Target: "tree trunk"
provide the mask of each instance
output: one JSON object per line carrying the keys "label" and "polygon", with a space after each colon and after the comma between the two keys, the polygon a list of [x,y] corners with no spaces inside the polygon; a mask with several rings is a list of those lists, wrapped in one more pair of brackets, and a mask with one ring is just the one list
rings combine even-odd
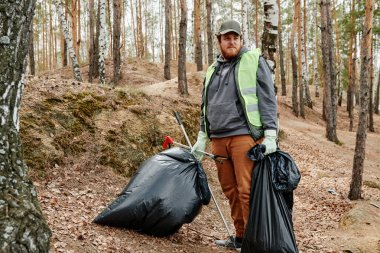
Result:
{"label": "tree trunk", "polygon": [[338,101],[338,105],[341,106],[342,100],[342,91],[343,89],[341,87],[341,73],[340,68],[341,70],[341,64],[340,47],[340,37],[339,28],[336,16],[336,7],[334,1],[334,0],[333,1],[333,12],[334,26],[336,38],[336,47],[337,71],[337,81],[338,91],[337,93],[339,97]]}
{"label": "tree trunk", "polygon": [[105,56],[107,48],[106,43],[107,45],[106,25],[106,4],[105,0],[100,0],[100,7],[99,5],[100,10],[100,14],[99,18],[100,20],[99,41],[99,80],[100,84],[105,84]]}
{"label": "tree trunk", "polygon": [[256,48],[259,48],[259,39],[258,30],[258,26],[259,18],[258,20],[259,14],[259,5],[258,7],[259,0],[254,0],[255,2],[255,44]]}
{"label": "tree trunk", "polygon": [[375,106],[374,112],[377,114],[379,114],[379,105],[380,89],[380,67],[379,70],[378,75],[377,86],[375,94],[375,103],[374,108]]}
{"label": "tree trunk", "polygon": [[303,11],[303,28],[304,39],[303,44],[304,52],[303,56],[305,57],[303,59],[305,63],[303,64],[304,80],[304,92],[306,103],[307,106],[312,109],[313,105],[310,93],[309,84],[309,77],[308,66],[307,47],[307,5],[306,0],[304,0]]}
{"label": "tree trunk", "polygon": [[321,0],[321,28],[322,48],[323,64],[325,84],[325,92],[324,100],[326,111],[326,135],[327,139],[333,142],[338,143],[339,141],[337,137],[336,128],[336,112],[337,108],[336,87],[336,77],[334,56],[335,54],[333,41],[332,36],[331,11],[330,4],[330,0]]}
{"label": "tree trunk", "polygon": [[283,47],[282,42],[282,30],[281,13],[280,0],[277,0],[277,2],[279,13],[278,32],[279,53],[281,76],[282,97],[287,95],[286,84],[285,72]]}
{"label": "tree trunk", "polygon": [[73,47],[73,42],[65,17],[62,7],[63,9],[62,4],[60,0],[54,0],[54,3],[56,7],[61,23],[62,29],[65,39],[69,53],[72,63],[73,73],[76,80],[81,82],[82,80],[81,76],[80,69],[77,59],[76,54]]}
{"label": "tree trunk", "polygon": [[181,94],[188,94],[187,80],[186,75],[186,51],[187,29],[187,9],[186,0],[180,0],[181,16],[180,20],[179,35],[179,49],[178,70],[178,89]]}
{"label": "tree trunk", "polygon": [[79,59],[79,54],[77,44],[77,1],[79,0],[70,0],[70,13],[72,24],[72,39],[73,45],[75,52],[76,55]]}
{"label": "tree trunk", "polygon": [[252,43],[249,39],[249,34],[250,34],[248,22],[248,18],[250,6],[250,1],[248,0],[242,0],[242,27],[243,41],[244,45],[248,48],[251,48],[252,44]]}
{"label": "tree trunk", "polygon": [[275,67],[275,59],[274,55],[276,51],[277,30],[278,24],[278,8],[276,0],[269,0],[264,2],[264,13],[265,17],[264,20],[264,29],[262,37],[262,53],[264,57],[267,61],[272,72],[274,75]]}
{"label": "tree trunk", "polygon": [[207,21],[207,35],[208,53],[208,66],[212,66],[210,65],[214,62],[213,49],[213,42],[212,23],[212,0],[206,0]]}
{"label": "tree trunk", "polygon": [[294,43],[296,21],[297,17],[296,18],[296,14],[293,18],[293,28],[291,34],[290,44],[291,50],[291,58],[293,79],[292,90],[292,108],[294,115],[298,117],[299,116],[298,97],[297,93],[298,85],[298,78],[297,69],[298,71],[297,63],[297,59],[296,59]]}
{"label": "tree trunk", "polygon": [[171,28],[170,24],[171,14],[171,0],[165,0],[165,54],[164,73],[164,78],[168,80],[171,78],[170,71],[171,51],[171,39],[170,34]]}
{"label": "tree trunk", "polygon": [[118,85],[117,84],[120,78],[121,58],[120,46],[121,24],[121,8],[122,0],[114,0],[113,3],[113,17],[114,15],[113,24],[113,63],[114,67],[113,80],[114,85]]}
{"label": "tree trunk", "polygon": [[354,97],[355,75],[355,70],[354,65],[355,67],[355,61],[353,53],[354,50],[353,50],[356,33],[355,30],[355,14],[354,16],[355,8],[355,0],[352,0],[351,7],[350,12],[351,10],[350,26],[351,24],[350,30],[351,28],[350,35],[349,45],[348,52],[348,78],[347,99],[347,109],[349,117],[350,122],[349,127],[349,131],[353,131],[353,117]]}
{"label": "tree trunk", "polygon": [[90,84],[95,76],[94,72],[96,64],[95,55],[95,29],[94,24],[95,26],[94,0],[89,0],[89,38],[90,42],[89,51],[89,72],[88,74]]}
{"label": "tree trunk", "polygon": [[297,18],[297,47],[298,73],[299,97],[299,106],[300,108],[299,113],[302,118],[305,118],[304,108],[305,100],[304,94],[305,84],[304,62],[303,41],[303,31],[302,27],[301,8],[301,0],[297,0],[295,3],[296,14],[295,15]]}
{"label": "tree trunk", "polygon": [[201,39],[200,22],[201,24],[200,15],[200,0],[194,0],[194,44],[195,48],[194,50],[195,62],[197,66],[197,71],[201,71],[203,69],[202,62],[202,52]]}
{"label": "tree trunk", "polygon": [[[0,243],[1,252],[7,253],[16,252],[49,252],[49,248],[51,233],[44,218],[37,197],[36,190],[28,177],[27,166],[24,162],[19,130],[19,112],[24,82],[22,78],[26,67],[25,59],[28,52],[29,42],[36,0],[20,0],[18,1],[6,1],[2,3],[2,10],[0,17],[0,54],[1,58],[0,77],[0,109],[0,140],[1,145],[0,152],[1,169],[0,174],[0,205],[1,215],[0,232],[1,236]],[[3,11],[6,10],[7,16]]]}
{"label": "tree trunk", "polygon": [[134,5],[133,0],[131,0],[131,8],[130,6],[131,12],[131,18],[132,24],[133,38],[134,46],[136,54],[134,55],[137,57],[139,56],[138,45],[138,38],[137,40],[138,35],[136,30],[134,12]]}
{"label": "tree trunk", "polygon": [[320,94],[319,89],[320,81],[319,83],[320,78],[318,74],[318,67],[319,63],[318,58],[318,51],[319,47],[318,40],[318,26],[317,7],[317,2],[315,5],[315,37],[314,35],[315,45],[314,56],[313,61],[314,61],[313,65],[314,65],[313,83],[315,87],[315,97],[319,97]]}
{"label": "tree trunk", "polygon": [[370,67],[369,72],[370,70],[369,79],[369,87],[370,85],[369,92],[369,109],[368,107],[369,113],[369,121],[368,128],[370,132],[375,132],[374,126],[373,111],[373,78],[374,80],[373,73],[373,68],[374,70],[373,61],[374,57],[373,56],[373,44],[372,42],[370,53]]}
{"label": "tree trunk", "polygon": [[35,74],[35,67],[34,50],[34,45],[33,22],[31,22],[30,36],[29,41],[29,50],[28,48],[29,54],[29,60],[30,74],[34,76]]}
{"label": "tree trunk", "polygon": [[358,126],[356,138],[355,152],[353,166],[352,177],[348,199],[355,200],[361,198],[362,178],[365,154],[365,150],[367,122],[367,118],[369,99],[369,72],[371,57],[372,26],[374,9],[374,0],[366,0],[365,9],[365,18],[360,52],[361,56],[360,86],[360,108]]}

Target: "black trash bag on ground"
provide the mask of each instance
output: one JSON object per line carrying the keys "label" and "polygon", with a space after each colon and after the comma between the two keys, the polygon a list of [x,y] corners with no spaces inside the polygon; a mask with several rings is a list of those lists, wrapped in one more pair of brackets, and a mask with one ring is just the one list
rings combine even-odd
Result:
{"label": "black trash bag on ground", "polygon": [[[278,152],[265,156],[262,155],[262,145],[257,145],[249,152],[248,156],[255,154],[259,156],[253,157],[256,162],[252,175],[252,184],[250,198],[250,211],[249,218],[242,244],[241,252],[246,253],[297,253],[298,251],[293,230],[291,214],[284,197],[283,193],[274,189],[272,181],[272,161],[271,157]],[[258,161],[257,157],[263,159]],[[291,191],[286,194],[292,194]],[[291,202],[293,200],[291,195]]]}
{"label": "black trash bag on ground", "polygon": [[200,212],[203,204],[207,205],[210,201],[211,195],[208,187],[206,175],[201,165],[190,152],[179,148],[172,148],[156,155],[145,161],[115,201],[110,204],[102,213],[97,216],[93,222],[104,225],[127,228],[151,235],[158,236],[167,236],[173,234],[185,223],[190,223]]}

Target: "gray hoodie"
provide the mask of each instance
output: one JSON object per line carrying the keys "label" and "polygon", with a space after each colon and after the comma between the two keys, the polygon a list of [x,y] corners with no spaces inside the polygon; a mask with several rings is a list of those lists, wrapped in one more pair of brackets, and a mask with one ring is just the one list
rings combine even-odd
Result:
{"label": "gray hoodie", "polygon": [[[235,77],[236,64],[240,61],[241,55],[249,50],[243,46],[238,55],[234,58],[228,61],[224,59],[222,55],[218,56],[216,70],[208,86],[207,95],[207,116],[210,138],[218,138],[239,135],[249,134],[249,130],[242,106],[239,99]],[[269,129],[277,129],[277,104],[275,96],[273,81],[269,67],[265,59],[260,55],[257,73],[257,79],[256,92],[258,99],[258,103],[261,120],[264,130]],[[201,127],[201,131],[205,131],[204,118],[203,112],[204,90],[202,96],[201,114],[200,121]]]}

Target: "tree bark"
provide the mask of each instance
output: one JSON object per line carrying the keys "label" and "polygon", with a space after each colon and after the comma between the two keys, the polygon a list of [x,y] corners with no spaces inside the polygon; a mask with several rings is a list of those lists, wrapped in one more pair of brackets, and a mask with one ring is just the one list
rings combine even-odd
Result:
{"label": "tree bark", "polygon": [[19,113],[24,83],[23,77],[26,67],[25,59],[28,51],[31,28],[36,0],[21,0],[17,1],[6,1],[2,3],[0,15],[0,55],[1,59],[0,78],[0,109],[0,159],[1,163],[0,178],[0,215],[1,219],[0,228],[0,251],[5,253],[18,252],[49,252],[49,248],[51,233],[45,220],[39,205],[35,188],[28,177],[27,166],[23,160],[23,154],[19,131]]}
{"label": "tree bark", "polygon": [[106,25],[106,4],[105,0],[100,0],[99,6],[100,12],[99,20],[100,20],[99,41],[99,80],[100,84],[105,84],[105,56],[107,48],[106,43],[107,45]]}
{"label": "tree bark", "polygon": [[304,42],[303,40],[304,55],[303,53],[304,59],[303,69],[304,75],[304,92],[306,103],[307,106],[312,109],[313,105],[310,93],[309,84],[309,77],[308,66],[307,47],[307,4],[306,0],[304,0],[303,11],[303,26]]}
{"label": "tree bark", "polygon": [[330,0],[321,0],[321,24],[322,50],[323,64],[325,84],[324,100],[326,111],[325,109],[326,117],[326,136],[328,140],[337,143],[339,142],[336,131],[336,112],[337,108],[336,87],[336,77],[334,56],[335,54],[333,41],[332,36],[331,11]]}
{"label": "tree bark", "polygon": [[318,51],[319,47],[318,40],[318,26],[317,7],[317,2],[315,5],[315,34],[314,38],[315,42],[315,48],[313,62],[314,68],[313,73],[314,71],[313,78],[313,84],[315,87],[315,97],[319,97],[320,94],[319,89],[320,82],[319,81],[320,79],[318,73],[318,67],[319,63],[318,58]]}
{"label": "tree bark", "polygon": [[[371,132],[375,132],[374,126],[373,111],[373,70],[374,69],[373,62],[373,43],[372,43],[370,53],[370,67],[369,72],[370,70],[369,79],[369,109],[368,107],[369,119],[368,130]],[[372,40],[370,41],[372,42]]]}
{"label": "tree bark", "polygon": [[298,117],[299,116],[298,95],[297,93],[298,89],[298,73],[297,58],[296,58],[294,42],[295,38],[295,32],[297,24],[297,19],[298,19],[297,15],[298,13],[296,9],[296,3],[294,6],[294,11],[293,22],[290,41],[291,54],[292,72],[293,79],[292,90],[292,108],[294,115]]}
{"label": "tree bark", "polygon": [[202,62],[202,48],[201,43],[200,18],[200,0],[194,0],[194,43],[195,49],[194,47],[195,62],[197,66],[197,71],[201,71],[203,69]]}
{"label": "tree bark", "polygon": [[117,84],[120,78],[121,58],[121,54],[120,50],[121,46],[120,44],[121,26],[121,7],[122,1],[120,0],[114,0],[113,3],[113,17],[114,15],[113,24],[113,63],[114,67],[113,80],[114,85],[118,85]]}
{"label": "tree bark", "polygon": [[82,80],[81,76],[80,69],[77,59],[76,54],[73,47],[73,42],[72,37],[69,30],[66,19],[65,20],[65,15],[63,11],[62,4],[60,0],[54,0],[54,3],[56,7],[61,23],[62,29],[65,39],[71,60],[72,62],[72,66],[74,77],[76,80],[81,82]]}
{"label": "tree bark", "polygon": [[355,58],[353,54],[353,48],[355,47],[354,43],[356,34],[355,29],[355,14],[354,16],[355,8],[355,0],[352,0],[351,5],[350,30],[351,28],[350,35],[349,45],[348,52],[348,79],[347,100],[347,109],[349,117],[350,122],[349,125],[349,131],[353,131],[353,120],[354,114],[353,116],[354,98],[355,76]]}
{"label": "tree bark", "polygon": [[94,0],[89,0],[89,38],[90,42],[89,49],[89,71],[88,75],[90,84],[95,76],[94,72],[96,64],[94,63],[96,62],[95,57],[95,39],[96,41],[95,34],[95,29],[94,24],[95,26]]}
{"label": "tree bark", "polygon": [[379,70],[378,75],[377,86],[375,94],[375,103],[374,108],[375,106],[374,112],[377,114],[379,114],[379,105],[380,89],[380,67]]}
{"label": "tree bark", "polygon": [[299,115],[303,118],[305,118],[304,108],[305,100],[304,92],[305,86],[304,60],[303,43],[303,31],[302,27],[301,8],[301,0],[296,0],[295,5],[296,12],[295,16],[297,17],[297,47],[298,73],[299,97]]}
{"label": "tree bark", "polygon": [[244,45],[248,48],[250,48],[252,47],[252,43],[249,38],[250,31],[249,29],[248,20],[249,20],[248,18],[250,6],[250,1],[248,0],[242,0],[242,27],[243,41]]}
{"label": "tree bark", "polygon": [[259,0],[254,0],[255,2],[255,44],[256,48],[259,48],[259,39],[258,30],[258,26],[259,18],[258,20],[259,14]]}
{"label": "tree bark", "polygon": [[186,72],[186,51],[187,29],[187,9],[186,0],[180,0],[181,16],[180,20],[179,35],[179,49],[178,70],[178,88],[179,92],[183,95],[188,93],[187,81]]}
{"label": "tree bark", "polygon": [[275,64],[275,59],[274,55],[276,51],[277,30],[278,24],[278,8],[276,0],[268,0],[264,2],[264,16],[265,14],[264,23],[264,29],[262,37],[262,53],[264,57],[267,61],[270,67],[273,75],[276,67]]}
{"label": "tree bark", "polygon": [[365,18],[362,37],[360,53],[361,55],[360,88],[360,108],[358,126],[356,137],[355,153],[354,158],[352,176],[348,198],[354,200],[361,198],[363,169],[364,165],[366,136],[368,107],[369,101],[369,72],[371,57],[372,26],[374,9],[374,0],[366,0],[365,9]]}
{"label": "tree bark", "polygon": [[34,45],[33,22],[31,22],[31,29],[29,41],[29,50],[28,48],[29,54],[29,60],[30,74],[34,76],[35,74],[35,67],[34,50]]}
{"label": "tree bark", "polygon": [[171,39],[170,34],[171,28],[170,24],[171,14],[171,0],[165,0],[165,54],[164,73],[164,78],[168,80],[171,78],[170,71],[171,51]]}
{"label": "tree bark", "polygon": [[286,83],[285,73],[284,58],[282,38],[282,28],[281,15],[281,11],[280,0],[277,0],[277,2],[279,13],[278,32],[279,53],[281,76],[281,84],[282,90],[281,88],[282,94],[282,96],[287,96]]}
{"label": "tree bark", "polygon": [[206,0],[207,21],[207,35],[208,53],[208,66],[212,66],[210,65],[214,62],[213,49],[213,42],[212,23],[212,0]]}

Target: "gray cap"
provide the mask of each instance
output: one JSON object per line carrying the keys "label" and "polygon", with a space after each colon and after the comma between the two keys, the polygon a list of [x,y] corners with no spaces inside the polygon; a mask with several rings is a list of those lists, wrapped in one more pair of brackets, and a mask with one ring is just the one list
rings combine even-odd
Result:
{"label": "gray cap", "polygon": [[241,35],[241,32],[240,23],[234,20],[227,20],[222,23],[218,32],[216,35],[218,36],[224,34],[228,33],[229,32],[234,32],[238,34],[239,35]]}

